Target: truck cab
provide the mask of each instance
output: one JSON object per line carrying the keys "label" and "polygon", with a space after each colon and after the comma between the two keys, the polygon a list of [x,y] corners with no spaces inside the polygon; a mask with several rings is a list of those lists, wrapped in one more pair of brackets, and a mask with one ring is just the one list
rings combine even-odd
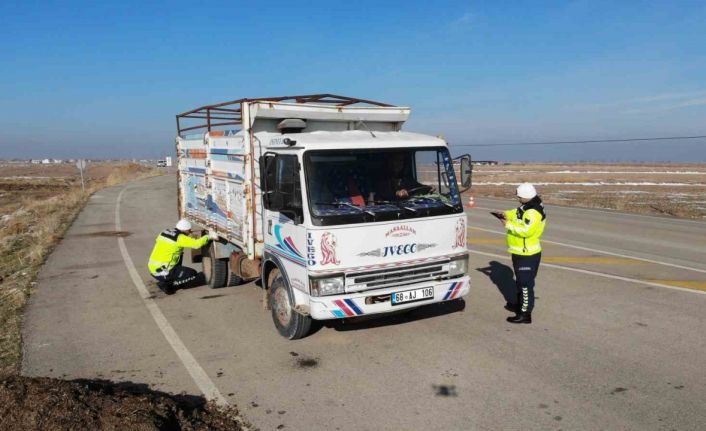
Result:
{"label": "truck cab", "polygon": [[[238,281],[260,277],[277,331],[289,340],[306,336],[313,320],[344,319],[383,314],[439,302],[457,300],[470,292],[466,243],[466,219],[461,198],[462,189],[470,188],[470,156],[453,159],[445,141],[437,137],[400,131],[410,109],[340,96],[321,95],[315,100],[270,100],[241,101],[241,129],[227,132],[209,130],[192,140],[179,133],[177,140],[179,158],[180,214],[209,230],[217,232],[221,239],[207,251],[209,265],[223,261]],[[257,268],[255,274],[244,274],[247,266]],[[204,272],[214,273],[214,268],[204,268]]]}

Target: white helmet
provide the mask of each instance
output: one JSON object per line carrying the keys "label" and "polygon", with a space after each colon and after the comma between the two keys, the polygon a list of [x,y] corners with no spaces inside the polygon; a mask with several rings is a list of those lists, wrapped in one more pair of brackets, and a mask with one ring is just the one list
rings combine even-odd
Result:
{"label": "white helmet", "polygon": [[176,227],[179,231],[189,231],[193,228],[191,224],[188,220],[182,219],[177,222]]}
{"label": "white helmet", "polygon": [[537,194],[535,187],[529,183],[521,183],[517,188],[517,197],[525,199],[530,199],[534,198]]}

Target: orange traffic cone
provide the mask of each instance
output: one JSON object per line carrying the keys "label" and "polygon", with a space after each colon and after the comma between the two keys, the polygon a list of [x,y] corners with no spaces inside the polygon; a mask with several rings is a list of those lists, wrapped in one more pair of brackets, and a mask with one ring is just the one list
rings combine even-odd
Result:
{"label": "orange traffic cone", "polygon": [[470,194],[467,206],[469,208],[473,208],[475,207],[475,203],[474,196]]}

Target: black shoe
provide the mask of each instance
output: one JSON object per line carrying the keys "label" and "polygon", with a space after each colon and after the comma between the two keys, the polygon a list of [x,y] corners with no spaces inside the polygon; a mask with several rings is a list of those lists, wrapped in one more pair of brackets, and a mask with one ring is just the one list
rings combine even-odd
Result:
{"label": "black shoe", "polygon": [[157,285],[159,289],[163,292],[168,295],[170,295],[174,294],[176,290],[173,285],[172,283],[163,282],[159,282]]}
{"label": "black shoe", "polygon": [[511,312],[516,313],[518,312],[518,305],[507,302],[505,303],[504,309]]}
{"label": "black shoe", "polygon": [[506,320],[511,323],[522,324],[531,324],[532,322],[530,313],[525,313],[519,312],[521,313],[518,313],[514,316],[508,317]]}

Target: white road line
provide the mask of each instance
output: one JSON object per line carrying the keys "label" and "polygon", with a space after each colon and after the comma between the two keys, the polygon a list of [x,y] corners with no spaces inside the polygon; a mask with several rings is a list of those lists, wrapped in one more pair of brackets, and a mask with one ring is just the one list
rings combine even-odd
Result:
{"label": "white road line", "polygon": [[[207,374],[187,348],[153,299],[144,284],[128,252],[123,237],[117,237],[119,248],[131,278],[138,292],[158,327],[179,358],[194,381],[206,398],[224,406],[228,405],[227,401]],[[122,196],[128,187],[124,187],[120,192],[117,198],[115,212],[115,231],[121,231],[120,212],[120,204]]]}
{"label": "white road line", "polygon": [[[602,250],[570,244],[549,240],[542,239],[541,241],[546,243],[553,244],[585,251],[626,258],[666,266],[687,270],[703,273],[706,273],[706,270],[698,268],[691,267],[645,258],[629,255]],[[472,226],[467,229],[478,230],[493,233],[499,235],[506,235],[506,233],[490,229]]]}
{"label": "white road line", "polygon": [[[705,295],[706,291],[702,291],[685,288],[658,283],[631,278],[582,269],[574,268],[548,263],[541,263],[541,266],[565,270],[589,275],[623,281],[655,287],[665,288],[685,292],[700,294]],[[510,259],[510,256],[484,252],[468,249],[469,253],[504,259]]]}

